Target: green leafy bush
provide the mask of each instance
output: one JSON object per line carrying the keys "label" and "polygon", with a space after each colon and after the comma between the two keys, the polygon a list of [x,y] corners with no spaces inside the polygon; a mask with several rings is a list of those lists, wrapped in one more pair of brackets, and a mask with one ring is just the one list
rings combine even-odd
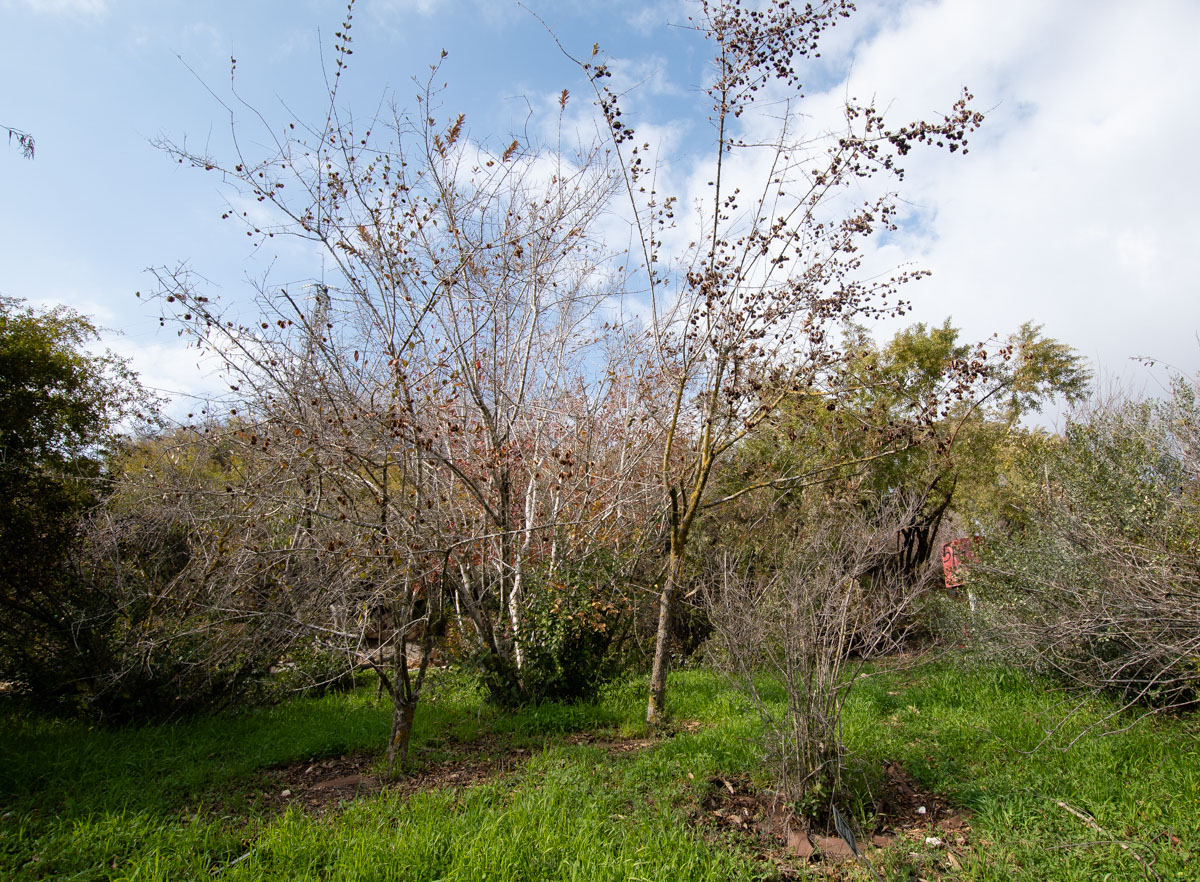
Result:
{"label": "green leafy bush", "polygon": [[552,573],[538,573],[526,584],[522,605],[522,631],[520,635],[520,664],[511,670],[496,670],[497,656],[483,653],[472,659],[493,702],[507,706],[548,701],[595,701],[601,688],[627,666],[633,615],[632,604],[613,588],[612,576],[602,563],[583,566],[558,565]]}

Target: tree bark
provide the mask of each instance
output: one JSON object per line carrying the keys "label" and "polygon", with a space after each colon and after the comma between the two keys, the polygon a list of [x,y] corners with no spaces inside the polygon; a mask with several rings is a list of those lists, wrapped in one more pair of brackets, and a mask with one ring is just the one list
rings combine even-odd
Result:
{"label": "tree bark", "polygon": [[646,719],[651,724],[658,722],[666,715],[665,701],[666,679],[669,667],[669,638],[680,563],[680,552],[673,537],[666,572],[659,600],[659,611],[654,660],[651,674]]}
{"label": "tree bark", "polygon": [[431,646],[431,636],[427,622],[419,643],[421,658],[415,681],[408,669],[408,639],[401,633],[394,650],[393,676],[388,685],[393,699],[393,718],[387,753],[387,775],[389,779],[395,777],[396,771],[403,768],[406,762],[417,703],[430,658]]}
{"label": "tree bark", "polygon": [[411,700],[395,700],[391,735],[389,741],[387,760],[389,778],[394,777],[397,768],[402,768],[406,762],[417,702],[415,695]]}

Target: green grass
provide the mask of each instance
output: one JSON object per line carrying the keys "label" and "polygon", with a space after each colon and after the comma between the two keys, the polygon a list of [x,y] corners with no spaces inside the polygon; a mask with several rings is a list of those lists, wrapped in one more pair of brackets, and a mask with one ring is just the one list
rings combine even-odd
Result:
{"label": "green grass", "polygon": [[[462,755],[472,741],[484,755],[523,747],[530,759],[507,774],[474,786],[360,798],[340,812],[314,816],[252,800],[272,765],[381,748],[390,716],[369,688],[236,715],[113,731],[13,712],[0,720],[0,878],[165,879],[314,879],[495,880],[738,879],[771,878],[739,841],[698,830],[692,816],[712,775],[748,774],[765,781],[754,743],[758,719],[720,677],[700,670],[673,674],[670,696],[675,717],[704,723],[638,751],[613,751],[563,738],[576,730],[641,736],[645,686],[637,679],[614,685],[594,706],[546,704],[509,714],[496,709],[463,677],[443,676],[420,706],[412,749],[418,767]],[[1048,744],[1029,754],[1061,709],[1062,696],[1017,674],[940,663],[901,673],[882,673],[861,681],[846,712],[846,738],[854,754],[850,783],[875,787],[884,761],[898,761],[922,784],[973,810],[971,848],[956,872],[911,858],[899,844],[878,861],[889,879],[915,879],[920,875],[982,880],[1143,878],[1141,865],[1117,846],[1088,844],[1105,838],[1056,804],[1061,801],[1092,815],[1112,836],[1128,842],[1166,879],[1193,879],[1200,859],[1200,738],[1196,719],[1141,721],[1122,734],[1085,738],[1066,752],[1057,748],[1105,711],[1093,704]]]}
{"label": "green grass", "polygon": [[[860,684],[847,718],[847,738],[864,762],[896,760],[925,785],[974,810],[973,835],[977,842],[971,865],[963,868],[958,878],[983,880],[1034,879],[1079,880],[1147,878],[1140,863],[1117,845],[1099,843],[1114,839],[1124,841],[1165,879],[1197,879],[1200,870],[1200,720],[1120,717],[1105,724],[1101,718],[1112,709],[1103,702],[1089,702],[1080,712],[1066,716],[1074,703],[1047,685],[1007,671],[975,670],[941,662],[909,673],[868,678]],[[1058,805],[1059,801],[1090,815],[1109,835],[1103,836]],[[1048,729],[1059,723],[1058,731],[1043,744]],[[1099,727],[1070,745],[1089,725]]]}

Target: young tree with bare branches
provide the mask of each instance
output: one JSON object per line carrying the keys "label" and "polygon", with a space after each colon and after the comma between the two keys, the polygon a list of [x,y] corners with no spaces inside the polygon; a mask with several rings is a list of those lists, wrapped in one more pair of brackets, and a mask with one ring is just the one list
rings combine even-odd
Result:
{"label": "young tree with bare branches", "polygon": [[[538,642],[525,615],[532,586],[555,584],[556,568],[573,567],[625,543],[645,520],[647,434],[646,380],[638,333],[618,331],[619,347],[599,332],[598,310],[620,287],[603,269],[606,253],[593,231],[616,182],[603,149],[543,149],[517,138],[498,150],[471,141],[463,115],[441,117],[436,69],[418,91],[416,113],[392,110],[357,124],[338,105],[338,89],[350,49],[350,16],[339,33],[327,115],[317,126],[287,124],[264,159],[251,157],[241,148],[246,136],[230,110],[234,153],[227,162],[169,142],[161,146],[179,162],[222,175],[243,199],[269,211],[226,211],[255,240],[291,235],[318,247],[331,272],[306,284],[260,284],[249,308],[211,301],[187,269],[159,271],[157,293],[183,331],[222,360],[231,393],[207,409],[221,416],[220,434],[269,464],[254,483],[229,489],[249,509],[269,511],[275,525],[270,548],[291,558],[309,586],[296,606],[295,624],[377,669],[396,705],[391,751],[401,762],[433,639],[452,617],[482,663],[494,696],[517,701],[536,693],[525,675],[527,648]],[[383,627],[392,662],[387,668],[365,638]],[[408,644],[420,645],[415,678],[408,671]]]}
{"label": "young tree with bare branches", "polygon": [[[689,224],[691,244],[668,251],[665,231],[676,223],[677,197],[657,192],[657,167],[622,108],[623,101],[610,84],[611,67],[597,52],[577,61],[591,83],[621,169],[635,229],[636,255],[650,304],[649,324],[657,366],[669,389],[660,439],[659,491],[666,533],[665,556],[659,581],[659,618],[647,716],[652,722],[663,713],[671,619],[678,595],[681,567],[698,520],[722,501],[709,491],[714,468],[790,396],[811,396],[836,409],[839,397],[827,378],[845,356],[838,331],[845,322],[904,313],[899,289],[925,273],[907,270],[881,279],[863,273],[863,245],[872,235],[895,228],[897,197],[884,182],[903,179],[903,158],[917,145],[965,151],[968,135],[983,122],[965,90],[946,117],[891,127],[874,105],[846,104],[841,134],[815,139],[804,128],[800,67],[817,53],[823,34],[854,9],[847,0],[802,5],[780,0],[760,9],[725,0],[704,0],[691,24],[713,49],[712,69],[704,91],[715,132],[707,193]],[[743,490],[799,485],[815,476],[810,469]],[[733,184],[736,169],[761,168],[750,191]],[[874,178],[875,197],[852,203],[849,190]],[[774,131],[763,138],[764,123]]]}
{"label": "young tree with bare branches", "polygon": [[[896,651],[912,621],[912,607],[935,574],[933,567],[923,567],[915,578],[899,579],[896,570],[896,525],[912,518],[909,508],[921,500],[897,498],[875,510],[866,510],[844,498],[812,488],[801,512],[763,524],[764,541],[712,550],[700,585],[715,631],[710,650],[713,659],[749,697],[764,721],[764,756],[775,768],[775,780],[788,804],[805,821],[827,822],[841,793],[846,750],[842,730],[842,710],[867,661]],[[781,685],[787,698],[781,707],[760,691],[764,673]]]}
{"label": "young tree with bare branches", "polygon": [[15,139],[17,147],[26,159],[32,159],[35,157],[36,147],[34,136],[28,132],[9,126],[0,125],[0,126],[7,134],[10,145]]}

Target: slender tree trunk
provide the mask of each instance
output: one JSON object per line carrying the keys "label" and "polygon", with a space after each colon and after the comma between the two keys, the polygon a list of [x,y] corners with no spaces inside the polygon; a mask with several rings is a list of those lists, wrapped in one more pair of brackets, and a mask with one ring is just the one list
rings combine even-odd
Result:
{"label": "slender tree trunk", "polygon": [[403,768],[406,762],[415,714],[423,681],[430,659],[432,645],[428,622],[418,644],[421,654],[420,661],[415,680],[408,669],[408,640],[402,635],[396,642],[391,687],[393,702],[393,718],[386,759],[389,778],[393,778],[398,770]]}
{"label": "slender tree trunk", "polygon": [[394,710],[391,735],[389,742],[387,759],[388,769],[388,777],[393,778],[398,768],[403,768],[406,762],[417,702],[415,695],[409,700],[399,700],[394,702]]}
{"label": "slender tree trunk", "polygon": [[527,559],[532,538],[531,526],[536,516],[536,480],[531,478],[527,486],[523,522],[524,536],[513,562],[514,574],[512,582],[510,598],[510,618],[513,631],[513,640],[515,664],[519,676],[523,678],[524,661],[523,606],[523,591],[525,584],[525,563]]}
{"label": "slender tree trunk", "polygon": [[659,611],[654,658],[650,681],[649,697],[646,718],[648,723],[655,723],[665,716],[665,701],[666,681],[669,665],[669,642],[671,622],[677,588],[682,549],[678,545],[673,531],[666,572],[659,600]]}
{"label": "slender tree trunk", "polygon": [[390,688],[393,705],[393,717],[387,752],[388,779],[394,777],[398,767],[402,767],[406,759],[416,702],[412,690],[407,668],[407,641],[402,636],[395,643]]}
{"label": "slender tree trunk", "polygon": [[[377,670],[381,669],[385,662],[384,644],[381,634],[379,637],[379,646],[377,649],[377,660],[375,664]],[[377,677],[376,703],[379,702],[385,690],[385,686],[383,677]]]}
{"label": "slender tree trunk", "polygon": [[[666,680],[669,664],[669,639],[681,567],[692,525],[697,514],[712,466],[713,458],[703,451],[690,493],[680,505],[680,495],[674,487],[670,487],[669,532],[668,560],[659,602],[659,613],[654,661],[651,674],[649,699],[647,709],[647,723],[654,723],[666,716],[665,698]],[[707,447],[711,439],[707,426],[703,435],[703,443]]]}

